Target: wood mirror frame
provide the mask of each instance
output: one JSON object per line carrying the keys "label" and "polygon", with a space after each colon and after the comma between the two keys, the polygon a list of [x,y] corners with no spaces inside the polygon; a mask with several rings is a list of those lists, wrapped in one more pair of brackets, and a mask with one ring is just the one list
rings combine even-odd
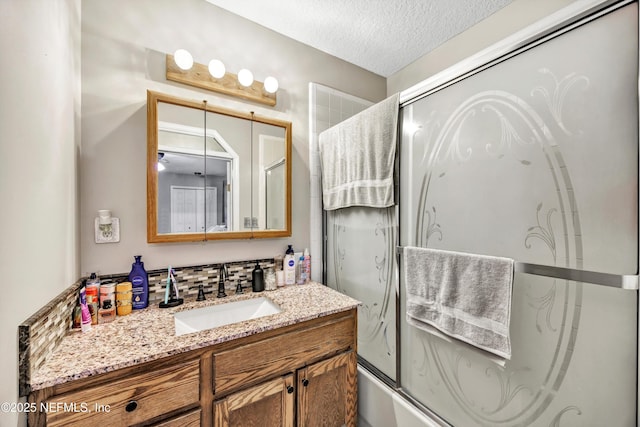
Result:
{"label": "wood mirror frame", "polygon": [[[151,243],[174,242],[190,242],[212,240],[291,237],[291,152],[292,148],[291,135],[291,122],[284,121],[255,115],[251,112],[246,113],[210,105],[204,101],[197,101],[184,99],[152,91],[147,91],[147,241]],[[243,120],[249,123],[259,123],[283,128],[284,132],[285,191],[284,228],[271,230],[255,229],[236,231],[225,231],[203,232],[171,233],[158,233],[158,226],[158,125],[158,102],[199,110],[203,112],[203,118],[205,111]],[[254,187],[255,182],[251,181],[250,197],[253,198],[260,190]],[[251,216],[255,215],[252,207]]]}

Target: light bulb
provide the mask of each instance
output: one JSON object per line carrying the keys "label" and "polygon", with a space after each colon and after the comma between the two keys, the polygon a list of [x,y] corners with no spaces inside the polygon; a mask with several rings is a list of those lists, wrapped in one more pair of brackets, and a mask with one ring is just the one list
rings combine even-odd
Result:
{"label": "light bulb", "polygon": [[209,62],[208,69],[211,76],[218,79],[223,77],[225,75],[226,71],[224,64],[219,60],[215,59],[214,59]]}
{"label": "light bulb", "polygon": [[193,65],[193,58],[191,54],[187,50],[183,49],[177,49],[174,54],[174,59],[177,66],[183,70],[190,70]]}
{"label": "light bulb", "polygon": [[241,69],[238,73],[238,80],[240,84],[246,87],[248,87],[252,85],[253,81],[253,75],[250,70],[246,69]]}
{"label": "light bulb", "polygon": [[264,84],[264,89],[269,93],[275,93],[278,89],[278,83],[277,79],[271,76],[270,76],[265,79]]}

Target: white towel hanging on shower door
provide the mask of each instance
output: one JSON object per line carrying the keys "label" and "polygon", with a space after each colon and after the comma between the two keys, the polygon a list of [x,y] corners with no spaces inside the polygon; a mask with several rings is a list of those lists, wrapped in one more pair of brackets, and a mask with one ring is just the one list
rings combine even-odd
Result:
{"label": "white towel hanging on shower door", "polygon": [[319,134],[319,145],[322,175],[323,204],[326,211],[353,206],[365,206],[379,208],[389,207],[394,204],[393,178],[396,147],[399,94],[395,94],[383,101],[370,107],[339,124]]}

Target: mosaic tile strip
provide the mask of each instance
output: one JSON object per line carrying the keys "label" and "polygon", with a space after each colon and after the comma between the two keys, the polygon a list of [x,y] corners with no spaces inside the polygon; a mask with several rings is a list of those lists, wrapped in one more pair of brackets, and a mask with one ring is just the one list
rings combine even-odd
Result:
{"label": "mosaic tile strip", "polygon": [[[78,291],[85,278],[81,278],[26,320],[19,327],[19,396],[25,396],[30,392],[29,388],[31,373],[42,366],[46,358],[62,340],[71,327],[72,312],[77,300]],[[206,298],[214,298],[217,293],[220,264],[209,264],[200,266],[173,267],[178,286],[180,296],[187,299],[196,297],[201,283],[204,289]],[[274,259],[255,260],[226,263],[229,278],[225,289],[234,290],[239,280],[244,288],[251,287],[251,274],[257,261],[263,269],[274,268]],[[149,305],[155,305],[164,299],[167,270],[147,270],[149,281]],[[101,283],[116,283],[127,281],[129,274],[100,275]]]}
{"label": "mosaic tile strip", "polygon": [[[181,267],[173,267],[174,273],[178,286],[180,297],[196,297],[199,290],[199,285],[203,285],[206,298],[213,297],[217,294],[219,275],[219,270],[222,264],[208,264],[199,266]],[[239,280],[243,288],[251,287],[252,272],[257,261],[263,270],[275,267],[274,259],[262,259],[258,260],[226,263],[229,279],[224,288],[234,290]],[[164,299],[167,274],[167,269],[147,271],[149,282],[149,304],[157,304]],[[101,276],[101,283],[119,283],[128,280],[128,275],[124,274]]]}
{"label": "mosaic tile strip", "polygon": [[77,292],[82,283],[82,278],[61,293],[51,301],[18,326],[19,336],[18,350],[19,354],[19,389],[20,397],[29,393],[30,374],[43,364],[47,355],[61,342],[71,326],[71,315],[77,300]]}

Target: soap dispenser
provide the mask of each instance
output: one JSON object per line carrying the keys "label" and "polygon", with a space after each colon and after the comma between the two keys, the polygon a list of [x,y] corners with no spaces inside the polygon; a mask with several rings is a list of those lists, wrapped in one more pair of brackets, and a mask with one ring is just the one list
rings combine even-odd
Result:
{"label": "soap dispenser", "polygon": [[252,272],[252,288],[253,292],[260,292],[264,291],[264,273],[258,262],[256,260],[256,265]]}

